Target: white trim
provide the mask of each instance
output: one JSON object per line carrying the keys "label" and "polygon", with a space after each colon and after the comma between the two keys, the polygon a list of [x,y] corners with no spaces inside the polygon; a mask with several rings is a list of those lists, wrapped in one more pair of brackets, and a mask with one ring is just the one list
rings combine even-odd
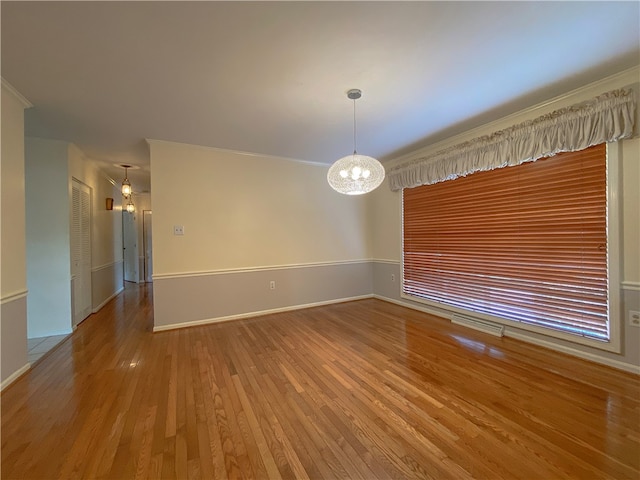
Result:
{"label": "white trim", "polygon": [[0,391],[2,391],[11,384],[24,374],[31,368],[31,364],[29,362],[16,371],[0,383]]}
{"label": "white trim", "polygon": [[489,132],[503,128],[501,125],[517,123],[522,119],[559,108],[561,103],[579,102],[581,95],[585,97],[604,92],[604,90],[618,87],[627,87],[637,85],[638,79],[639,67],[635,66],[618,73],[583,86],[529,107],[500,118],[477,127],[437,141],[426,146],[398,157],[389,158],[385,164],[387,170],[406,161],[410,161],[419,157],[456,144],[480,135],[484,132]]}
{"label": "white trim", "polygon": [[[619,329],[616,334],[615,328],[611,332],[609,341],[601,341],[553,329],[508,319],[485,313],[469,310],[459,307],[443,304],[439,302],[410,295],[401,292],[400,297],[417,303],[421,303],[444,310],[440,315],[449,318],[456,313],[464,315],[481,320],[498,323],[515,329],[531,332],[553,338],[617,354],[621,353],[621,337]],[[615,310],[611,307],[610,312]],[[611,321],[610,325],[615,326]]]}
{"label": "white trim", "polygon": [[469,316],[457,314],[453,314],[450,318],[451,323],[477,330],[482,332],[499,337],[504,336],[505,326],[494,322],[481,321]]}
{"label": "white trim", "polygon": [[15,301],[19,299],[27,297],[28,293],[28,289],[23,289],[25,290],[21,290],[13,292],[0,299],[0,305],[3,305],[7,303]]}
{"label": "white trim", "polygon": [[[516,339],[552,350],[558,352],[564,353],[596,363],[601,364],[636,374],[640,374],[640,366],[635,365],[613,359],[602,357],[596,354],[587,352],[553,342],[548,341],[535,338],[523,333],[506,328],[504,334],[504,336]],[[378,295],[373,295],[374,298],[408,308],[437,316],[442,319],[446,320],[442,313],[439,313],[434,310],[409,303]]]}
{"label": "white trim", "polygon": [[630,364],[613,359],[602,357],[598,355],[580,350],[567,346],[528,336],[526,334],[508,329],[506,329],[504,335],[509,337],[556,351],[567,354],[600,364],[601,364],[632,373],[640,375],[640,366]]}
{"label": "white trim", "polygon": [[630,281],[622,281],[620,285],[623,290],[634,291],[640,291],[640,282]]}
{"label": "white trim", "polygon": [[278,308],[220,317],[204,319],[181,323],[158,326],[154,326],[153,333],[158,332],[183,328],[217,323],[255,317],[277,313],[298,310],[320,306],[353,301],[365,299],[374,298],[373,294],[364,295],[351,297],[311,303],[307,304],[297,305]]}
{"label": "white trim", "polygon": [[92,267],[91,272],[92,273],[94,273],[111,267],[120,264],[124,263],[124,261],[122,260],[119,260],[111,262],[95,267]]}
{"label": "white trim", "polygon": [[234,154],[251,157],[267,158],[277,160],[281,160],[325,168],[329,168],[330,164],[321,162],[317,162],[286,157],[277,156],[252,152],[241,151],[229,149],[199,145],[190,144],[179,142],[170,141],[145,138],[146,142],[150,145],[154,144],[164,144],[175,145],[192,148],[196,148],[211,151]]}
{"label": "white trim", "polygon": [[123,286],[119,288],[119,289],[106,299],[100,304],[92,309],[92,313],[96,313],[104,307],[108,302],[114,298],[123,291],[124,291],[124,286]]}
{"label": "white trim", "polygon": [[446,312],[439,311],[435,309],[420,305],[416,305],[411,303],[398,300],[376,294],[374,294],[373,297],[374,298],[408,308],[432,315],[436,316],[446,321],[448,317]]}
{"label": "white trim", "polygon": [[608,331],[610,343],[615,353],[620,353],[622,341],[620,279],[622,250],[621,219],[622,209],[620,205],[620,173],[622,169],[621,161],[622,157],[622,146],[621,141],[606,143],[606,187],[607,203],[606,207],[607,251],[608,301]]}
{"label": "white trim", "polygon": [[6,88],[8,92],[9,92],[17,99],[23,104],[23,108],[30,108],[34,105],[25,97],[14,87],[7,81],[3,78],[1,78],[1,82],[2,86]]}
{"label": "white trim", "polygon": [[400,265],[401,261],[400,260],[382,259],[372,259],[371,261],[374,263],[389,264],[396,265]]}
{"label": "white trim", "polygon": [[119,186],[117,181],[111,177],[111,176],[101,169],[96,160],[95,160],[91,158],[90,157],[89,162],[93,163],[97,168],[97,169],[104,179],[111,184],[114,188],[119,189]]}
{"label": "white trim", "polygon": [[372,259],[363,259],[361,260],[349,260],[329,262],[324,262],[297,264],[249,267],[244,267],[233,269],[224,269],[205,271],[181,272],[171,273],[153,274],[151,279],[156,280],[180,278],[190,277],[207,276],[243,273],[248,273],[264,271],[283,270],[305,268],[310,268],[330,266],[351,265],[356,264],[371,263]]}

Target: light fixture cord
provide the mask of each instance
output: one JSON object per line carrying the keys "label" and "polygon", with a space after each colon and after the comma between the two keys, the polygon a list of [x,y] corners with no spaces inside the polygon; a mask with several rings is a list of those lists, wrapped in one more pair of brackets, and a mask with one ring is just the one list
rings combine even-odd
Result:
{"label": "light fixture cord", "polygon": [[354,97],[353,102],[353,124],[354,148],[354,156],[357,152],[356,143],[356,100]]}

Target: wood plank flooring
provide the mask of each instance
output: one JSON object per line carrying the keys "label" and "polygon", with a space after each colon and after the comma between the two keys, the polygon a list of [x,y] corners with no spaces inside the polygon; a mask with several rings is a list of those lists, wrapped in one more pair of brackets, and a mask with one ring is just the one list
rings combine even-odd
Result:
{"label": "wood plank flooring", "polygon": [[640,377],[508,339],[494,338],[409,309],[373,299],[153,334],[151,288],[131,286],[80,326],[75,333],[1,394],[2,479],[156,479],[165,478],[330,479],[425,478],[530,479],[583,478],[639,479],[640,475]]}

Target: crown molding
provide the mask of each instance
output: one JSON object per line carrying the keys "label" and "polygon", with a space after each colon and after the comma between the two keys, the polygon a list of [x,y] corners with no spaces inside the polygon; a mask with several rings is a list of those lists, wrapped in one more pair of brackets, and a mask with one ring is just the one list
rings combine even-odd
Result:
{"label": "crown molding", "polygon": [[1,78],[1,85],[17,99],[21,102],[24,108],[32,108],[33,104],[16,89],[7,81],[3,78]]}
{"label": "crown molding", "polygon": [[505,129],[513,125],[567,106],[584,101],[613,89],[632,87],[638,91],[640,80],[640,65],[630,68],[582,86],[550,99],[481,125],[425,146],[400,156],[392,158],[385,162],[385,167],[391,168],[396,166],[481,136]]}
{"label": "crown molding", "polygon": [[200,145],[191,144],[179,142],[146,138],[146,141],[150,146],[155,144],[160,145],[164,144],[167,145],[173,145],[194,148],[218,152],[246,156],[246,157],[263,158],[292,162],[325,168],[329,168],[330,164],[323,163],[278,156],[236,150]]}

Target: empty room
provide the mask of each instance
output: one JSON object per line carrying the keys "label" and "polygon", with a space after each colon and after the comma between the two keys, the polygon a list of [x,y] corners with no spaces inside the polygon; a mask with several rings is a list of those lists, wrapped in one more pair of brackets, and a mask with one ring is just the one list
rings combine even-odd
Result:
{"label": "empty room", "polygon": [[638,479],[640,474],[640,7],[637,1],[495,2],[1,1],[0,397],[1,479]]}

